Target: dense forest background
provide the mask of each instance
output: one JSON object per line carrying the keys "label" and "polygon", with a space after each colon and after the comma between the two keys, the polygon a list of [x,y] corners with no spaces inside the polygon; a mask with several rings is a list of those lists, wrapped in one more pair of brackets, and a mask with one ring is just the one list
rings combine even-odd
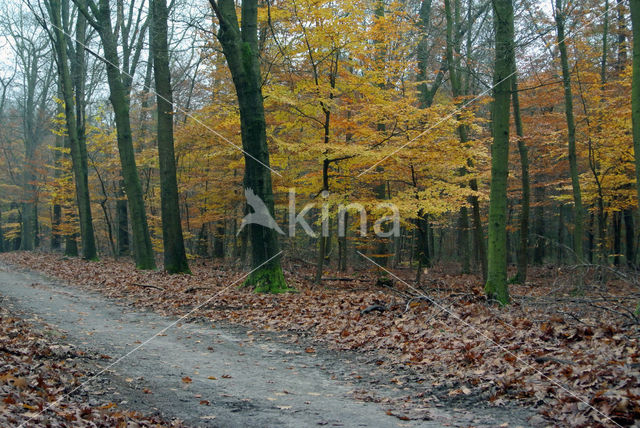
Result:
{"label": "dense forest background", "polygon": [[[0,22],[2,56],[0,98],[0,251],[50,249],[88,258],[134,256],[139,267],[155,268],[155,254],[164,253],[165,269],[175,272],[188,271],[187,257],[219,258],[239,266],[254,266],[282,255],[313,267],[318,282],[327,269],[350,271],[378,266],[412,269],[417,280],[427,267],[440,264],[455,272],[476,272],[491,284],[504,282],[495,261],[509,267],[509,279],[526,282],[527,265],[559,264],[596,265],[635,269],[638,263],[638,206],[632,120],[632,79],[634,65],[632,27],[637,1],[593,0],[570,2],[455,0],[290,0],[197,2],[152,0],[3,1]],[[327,236],[312,237],[299,227],[295,236],[266,233],[257,226],[240,228],[247,209],[244,188],[256,189],[285,231],[291,217],[290,190],[295,189],[295,217],[307,203],[315,204],[305,218],[319,235],[323,218],[328,218]],[[374,233],[374,223],[391,212],[381,202],[397,207],[401,221],[401,234],[382,239]],[[359,212],[352,210],[346,215],[346,236],[339,236],[338,206],[358,203],[366,208],[368,233],[362,237]],[[500,193],[499,177],[506,178],[506,193]]]}

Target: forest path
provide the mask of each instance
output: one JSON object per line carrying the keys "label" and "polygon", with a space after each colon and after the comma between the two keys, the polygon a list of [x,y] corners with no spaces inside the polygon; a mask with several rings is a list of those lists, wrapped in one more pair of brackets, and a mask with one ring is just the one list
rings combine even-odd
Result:
{"label": "forest path", "polygon": [[[298,344],[289,343],[275,333],[259,332],[229,325],[212,327],[210,323],[177,323],[162,334],[157,334],[177,320],[131,308],[119,302],[60,283],[37,274],[0,264],[0,301],[31,320],[43,322],[62,332],[64,341],[93,354],[105,355],[111,358],[95,359],[93,372],[97,373],[111,364],[109,369],[87,382],[82,388],[90,403],[113,401],[125,408],[148,414],[159,413],[168,418],[178,418],[190,425],[233,427],[237,426],[284,427],[318,426],[379,427],[418,426],[496,426],[506,422],[510,426],[526,425],[530,413],[519,409],[483,409],[472,405],[450,410],[429,408],[430,420],[402,420],[387,413],[386,408],[378,404],[354,399],[352,391],[361,387],[346,380],[344,375],[356,372],[366,378],[373,369],[369,366],[341,360],[339,353],[333,351],[309,353]],[[142,343],[141,347],[119,360]]]}

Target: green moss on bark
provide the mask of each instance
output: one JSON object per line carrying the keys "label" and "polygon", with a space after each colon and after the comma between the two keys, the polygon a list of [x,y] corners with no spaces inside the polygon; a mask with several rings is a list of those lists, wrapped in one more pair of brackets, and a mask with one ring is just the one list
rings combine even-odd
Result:
{"label": "green moss on bark", "polygon": [[291,292],[296,292],[295,288],[288,287],[285,280],[282,269],[279,264],[273,264],[262,267],[250,274],[244,282],[242,286],[245,287],[253,287],[255,293],[264,293],[277,294]]}
{"label": "green moss on bark", "polygon": [[509,305],[510,301],[508,289],[502,282],[498,283],[495,283],[490,280],[489,279],[485,285],[485,291],[489,300],[498,302],[502,306]]}

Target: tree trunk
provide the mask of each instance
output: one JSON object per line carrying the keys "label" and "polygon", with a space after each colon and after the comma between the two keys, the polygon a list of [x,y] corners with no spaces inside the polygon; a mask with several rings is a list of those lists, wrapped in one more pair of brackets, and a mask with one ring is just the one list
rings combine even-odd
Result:
{"label": "tree trunk", "polygon": [[621,238],[622,230],[622,213],[619,211],[615,211],[612,216],[613,228],[613,263],[615,267],[620,266],[620,258],[622,251],[622,242]]}
{"label": "tree trunk", "polygon": [[565,112],[567,125],[568,141],[568,153],[573,194],[574,204],[574,250],[578,263],[583,259],[583,211],[576,150],[575,123],[573,112],[573,100],[567,50],[565,40],[565,20],[563,0],[556,0],[555,5],[555,18],[556,22],[558,47],[560,52],[563,79],[565,102]]}
{"label": "tree trunk", "polygon": [[[210,0],[211,5],[219,21],[220,27],[218,38],[220,42],[232,76],[239,104],[242,142],[245,162],[244,187],[262,200],[273,218],[274,212],[274,201],[269,163],[269,153],[266,138],[266,127],[262,92],[257,31],[258,0],[243,0],[241,7],[242,25],[241,30],[237,18],[235,1],[231,0]],[[273,229],[257,224],[250,224],[248,228],[251,242],[253,271],[245,281],[245,285],[254,286],[256,292],[265,292],[276,293],[288,290],[281,267],[279,246],[276,233]]]}
{"label": "tree trunk", "polygon": [[159,167],[161,194],[161,211],[164,253],[164,269],[170,273],[190,273],[186,256],[180,216],[173,133],[173,102],[170,78],[169,59],[167,36],[167,20],[168,14],[166,0],[152,0],[152,9],[153,35],[151,42],[156,93],[157,109],[157,142],[159,157]]}
{"label": "tree trunk", "polygon": [[609,0],[605,0],[605,12],[603,18],[603,27],[602,50],[601,65],[600,76],[601,84],[604,86],[607,76],[606,74],[607,68],[608,38],[609,24]]}
{"label": "tree trunk", "polygon": [[[59,77],[61,82],[65,106],[65,114],[68,137],[67,142],[69,143],[76,189],[76,197],[80,227],[83,259],[96,260],[97,256],[91,209],[88,180],[88,166],[85,136],[84,117],[84,46],[80,46],[79,53],[76,48],[75,56],[68,57],[66,52],[73,52],[73,47],[66,33],[63,31],[61,13],[68,13],[68,2],[61,3],[57,0],[51,0],[49,4],[49,15],[54,25],[55,39],[54,47],[56,51]],[[79,40],[84,41],[86,26],[85,18],[78,15],[76,25],[76,36]],[[71,63],[71,70],[69,64],[69,59]]]}
{"label": "tree trunk", "polygon": [[33,92],[35,92],[35,80],[32,87],[31,79],[28,79],[27,96],[25,111],[24,139],[25,151],[25,158],[22,177],[22,189],[23,191],[21,209],[21,239],[20,249],[29,251],[34,249],[35,243],[35,215],[37,214],[35,208],[35,201],[36,195],[34,183],[36,178],[34,172],[36,138],[34,130],[35,126],[35,108],[33,100]]}
{"label": "tree trunk", "polygon": [[4,236],[3,229],[2,219],[1,206],[0,207],[0,252],[2,252],[6,251],[5,246]]}
{"label": "tree trunk", "polygon": [[564,205],[560,205],[558,210],[559,214],[558,218],[557,239],[557,243],[556,264],[561,265],[564,259],[564,222],[565,224],[564,215]]}
{"label": "tree trunk", "polygon": [[[616,69],[618,73],[622,72],[627,62],[627,47],[626,36],[627,28],[625,20],[625,5],[623,0],[619,0],[616,5],[617,15],[617,56]],[[632,4],[634,0],[629,0]],[[634,41],[638,39],[634,39]]]}
{"label": "tree trunk", "polygon": [[[52,217],[51,240],[51,249],[55,251],[61,249],[61,243],[60,226],[62,219],[62,209],[58,196],[54,196],[52,199],[53,206],[52,207]],[[55,146],[53,163],[55,168],[54,173],[54,180],[58,180],[60,176],[60,160],[62,155],[60,150],[64,147],[64,137],[61,135],[56,135],[55,140]],[[58,78],[58,98],[63,100],[62,84]],[[64,108],[59,106],[58,114],[64,114]]]}
{"label": "tree trunk", "polygon": [[[451,0],[445,0],[445,13],[447,25],[446,30],[446,60],[450,78],[453,98],[457,98],[464,95],[462,88],[462,80],[458,71],[460,67],[459,61],[461,47],[460,28],[460,2],[455,0],[452,8]],[[486,281],[487,276],[485,247],[478,198],[474,196],[470,198],[472,208],[473,224],[473,240],[475,252],[479,259],[483,280]],[[460,242],[460,255],[463,273],[469,273],[470,269],[469,230],[468,208],[464,207],[459,212]],[[462,145],[467,145],[469,140],[469,127],[461,124],[458,128],[458,136]],[[476,179],[471,179],[468,186],[476,192],[478,188]],[[462,168],[460,172],[463,175],[467,174],[467,168]],[[473,161],[468,158],[468,167],[473,167]]]}
{"label": "tree trunk", "polygon": [[530,202],[530,191],[529,170],[528,149],[524,140],[524,133],[520,109],[517,76],[517,71],[514,67],[514,74],[512,82],[513,91],[512,94],[512,100],[513,112],[518,144],[518,149],[520,157],[521,169],[521,180],[522,192],[520,222],[520,237],[519,248],[517,256],[517,267],[516,282],[523,284],[526,283],[529,251],[529,224]]}
{"label": "tree trunk", "polygon": [[347,270],[347,249],[348,217],[348,212],[345,212],[344,217],[344,222],[345,226],[344,231],[344,236],[338,236],[338,249],[339,253],[338,258],[338,267],[339,271],[344,272]]}
{"label": "tree trunk", "polygon": [[589,220],[587,230],[587,257],[589,263],[593,263],[594,259],[594,252],[595,238],[593,229],[594,227],[594,215],[592,211],[589,215]]}
{"label": "tree trunk", "polygon": [[511,75],[515,67],[514,41],[514,25],[512,0],[493,0],[496,54],[494,73],[494,99],[492,112],[493,140],[491,151],[491,173],[489,225],[488,278],[485,286],[485,290],[489,298],[497,300],[502,305],[509,303],[509,296],[507,284],[506,233],[508,158],[510,126],[510,102],[512,86]]}
{"label": "tree trunk", "polygon": [[544,202],[545,200],[545,186],[537,185],[534,189],[536,204],[534,208],[534,227],[536,236],[535,241],[533,259],[533,264],[540,265],[543,263],[545,255],[545,249],[547,244],[545,240]]}
{"label": "tree trunk", "polygon": [[468,208],[464,206],[459,210],[458,217],[458,257],[461,264],[461,274],[470,274],[470,260],[469,237],[469,231]]}
{"label": "tree trunk", "polygon": [[627,266],[631,267],[635,267],[635,233],[633,213],[631,209],[627,209],[623,211],[623,215],[625,226],[625,255]]}
{"label": "tree trunk", "polygon": [[134,256],[138,269],[155,269],[155,260],[149,232],[141,186],[136,164],[132,139],[129,109],[128,93],[119,66],[120,62],[114,34],[112,30],[110,5],[108,0],[100,0],[97,20],[94,24],[102,42],[106,63],[107,76],[110,92],[110,99],[114,112],[117,135],[117,142],[127,198],[133,234]]}
{"label": "tree trunk", "polygon": [[77,238],[76,234],[70,234],[66,236],[65,243],[65,248],[64,255],[68,257],[76,257],[79,255],[77,243]]}
{"label": "tree trunk", "polygon": [[127,200],[123,190],[124,186],[124,181],[123,179],[118,182],[117,187],[116,213],[117,233],[117,256],[121,257],[129,255],[130,251],[130,244],[129,229]]}
{"label": "tree trunk", "polygon": [[224,240],[225,230],[223,221],[219,221],[214,238],[214,243],[213,254],[215,258],[223,259],[225,255],[224,248]]}

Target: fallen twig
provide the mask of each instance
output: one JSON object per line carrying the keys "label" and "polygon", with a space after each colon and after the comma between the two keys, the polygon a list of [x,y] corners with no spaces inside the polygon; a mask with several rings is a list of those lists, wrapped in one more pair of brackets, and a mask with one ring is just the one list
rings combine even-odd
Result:
{"label": "fallen twig", "polygon": [[211,288],[209,287],[189,287],[182,292],[185,293],[191,293],[202,290],[211,290]]}
{"label": "fallen twig", "polygon": [[576,363],[566,360],[558,358],[552,357],[542,356],[540,357],[536,357],[535,360],[537,363],[552,362],[569,365],[575,365]]}
{"label": "fallen twig", "polygon": [[145,288],[151,288],[163,291],[165,291],[165,289],[164,288],[149,284],[135,283],[130,284],[136,286],[137,286]]}
{"label": "fallen twig", "polygon": [[387,310],[388,309],[386,306],[378,304],[374,304],[376,305],[372,305],[361,311],[361,313],[362,315],[367,314],[374,311],[383,312]]}

